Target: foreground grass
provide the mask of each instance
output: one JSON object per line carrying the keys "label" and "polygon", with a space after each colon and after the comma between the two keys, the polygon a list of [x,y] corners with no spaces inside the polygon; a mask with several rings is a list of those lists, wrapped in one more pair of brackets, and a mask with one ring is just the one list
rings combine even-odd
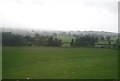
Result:
{"label": "foreground grass", "polygon": [[107,49],[89,48],[62,48],[44,47],[3,47],[3,79],[24,79],[28,78],[39,79],[78,79],[115,79],[119,78],[117,76],[118,69],[116,68],[118,67],[117,56],[118,56],[117,51],[111,49]]}

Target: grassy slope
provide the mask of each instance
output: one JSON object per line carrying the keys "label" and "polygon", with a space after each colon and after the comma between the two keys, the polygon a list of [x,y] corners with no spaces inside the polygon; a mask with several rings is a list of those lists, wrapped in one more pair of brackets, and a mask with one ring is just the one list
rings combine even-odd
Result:
{"label": "grassy slope", "polygon": [[55,79],[65,78],[78,79],[76,78],[84,79],[82,78],[88,79],[92,78],[93,79],[107,79],[105,78],[113,79],[117,78],[117,59],[117,53],[115,50],[109,49],[88,48],[61,48],[43,47],[4,47],[3,50],[3,78],[6,79],[10,78],[8,79],[14,78],[18,79],[32,78],[37,79],[42,78],[40,79],[57,78]]}

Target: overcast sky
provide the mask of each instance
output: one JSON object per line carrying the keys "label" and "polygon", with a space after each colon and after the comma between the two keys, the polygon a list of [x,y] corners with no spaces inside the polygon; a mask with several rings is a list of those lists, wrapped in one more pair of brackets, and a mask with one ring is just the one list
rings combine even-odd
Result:
{"label": "overcast sky", "polygon": [[5,27],[24,28],[33,28],[47,30],[54,30],[77,31],[87,31],[92,30],[97,31],[101,31],[118,32],[118,0],[0,0],[0,27]]}

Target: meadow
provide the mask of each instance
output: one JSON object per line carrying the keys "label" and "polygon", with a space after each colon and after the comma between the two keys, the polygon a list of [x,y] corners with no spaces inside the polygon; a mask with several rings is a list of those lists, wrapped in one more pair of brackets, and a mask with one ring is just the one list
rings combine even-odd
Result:
{"label": "meadow", "polygon": [[3,47],[2,52],[2,64],[3,62],[2,69],[2,75],[3,79],[24,79],[28,78],[37,79],[117,79],[118,77],[118,55],[117,51],[112,49],[108,49],[104,48],[105,49],[99,48],[74,48],[52,47]]}

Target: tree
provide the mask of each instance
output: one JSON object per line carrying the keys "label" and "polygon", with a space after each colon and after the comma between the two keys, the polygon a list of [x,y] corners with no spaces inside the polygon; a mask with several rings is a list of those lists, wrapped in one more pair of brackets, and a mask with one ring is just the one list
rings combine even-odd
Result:
{"label": "tree", "polygon": [[72,48],[74,40],[72,38],[70,45]]}
{"label": "tree", "polygon": [[110,35],[109,37],[108,35],[106,38],[106,41],[110,41],[111,39]]}
{"label": "tree", "polygon": [[109,45],[109,49],[111,46],[111,41],[109,39],[108,43]]}
{"label": "tree", "polygon": [[87,36],[76,37],[75,41],[73,45],[76,46],[87,47],[91,47],[96,45],[94,44],[98,41],[97,40],[96,38],[92,36],[86,35]]}
{"label": "tree", "polygon": [[26,41],[26,45],[31,46],[32,46],[34,41],[33,37],[29,36],[25,36],[24,38]]}
{"label": "tree", "polygon": [[14,34],[13,34],[10,32],[2,32],[2,45],[5,46],[29,46],[33,45],[38,46],[61,46],[62,43],[61,40],[57,39],[58,38],[54,38],[51,36],[52,37],[48,36],[40,36],[39,34],[35,34],[35,36],[33,37],[29,36],[25,36]]}
{"label": "tree", "polygon": [[48,40],[48,41],[47,45],[50,46],[61,46],[62,42],[61,44],[61,40],[56,39],[58,38],[49,37]]}
{"label": "tree", "polygon": [[109,49],[111,46],[111,37],[109,36],[107,36],[106,39],[108,41]]}
{"label": "tree", "polygon": [[51,46],[53,45],[53,37],[49,37],[51,38],[48,38],[48,44],[46,45]]}
{"label": "tree", "polygon": [[25,41],[24,36],[19,35],[15,35],[10,32],[2,32],[2,45],[5,46],[21,46],[25,45]]}
{"label": "tree", "polygon": [[99,39],[101,41],[105,41],[105,39],[102,35]]}

